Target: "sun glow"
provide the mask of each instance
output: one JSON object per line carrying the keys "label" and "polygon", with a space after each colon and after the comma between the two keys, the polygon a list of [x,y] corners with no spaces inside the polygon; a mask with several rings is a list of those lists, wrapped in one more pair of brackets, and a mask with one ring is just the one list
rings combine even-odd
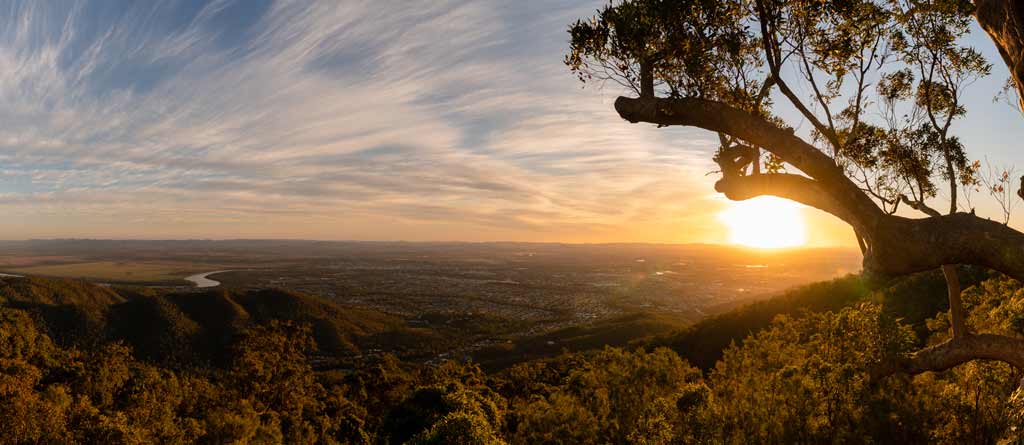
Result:
{"label": "sun glow", "polygon": [[805,222],[800,206],[794,202],[774,197],[760,197],[732,203],[730,207],[720,213],[717,217],[730,229],[730,243],[759,248],[784,248],[804,245],[806,241],[806,231]]}

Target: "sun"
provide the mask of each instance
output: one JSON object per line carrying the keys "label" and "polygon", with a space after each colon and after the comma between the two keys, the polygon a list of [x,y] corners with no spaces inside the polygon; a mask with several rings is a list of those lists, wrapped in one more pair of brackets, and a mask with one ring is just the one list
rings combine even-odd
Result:
{"label": "sun", "polygon": [[803,246],[806,242],[806,232],[805,221],[799,205],[791,201],[775,197],[765,196],[744,201],[732,202],[730,207],[720,213],[717,217],[730,229],[730,243],[759,248],[781,248]]}

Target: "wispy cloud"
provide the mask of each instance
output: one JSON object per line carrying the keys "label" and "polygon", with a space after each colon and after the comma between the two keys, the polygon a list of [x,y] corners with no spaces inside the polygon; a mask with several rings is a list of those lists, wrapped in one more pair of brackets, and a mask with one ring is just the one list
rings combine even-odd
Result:
{"label": "wispy cloud", "polygon": [[31,0],[0,5],[0,159],[0,238],[47,236],[158,237],[208,236],[213,237],[260,236],[317,238],[710,241],[724,239],[710,216],[723,205],[711,192],[709,135],[693,130],[660,130],[624,124],[609,105],[617,91],[582,90],[561,64],[567,24],[601,6],[601,1],[323,1],[81,2]]}

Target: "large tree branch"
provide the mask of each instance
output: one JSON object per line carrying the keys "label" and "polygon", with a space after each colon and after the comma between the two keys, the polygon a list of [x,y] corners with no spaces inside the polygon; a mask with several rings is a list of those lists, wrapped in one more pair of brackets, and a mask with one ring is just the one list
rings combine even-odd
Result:
{"label": "large tree branch", "polygon": [[[869,240],[869,249],[865,257],[865,271],[886,276],[893,276],[935,269],[946,264],[973,264],[989,267],[1024,282],[1024,234],[999,223],[963,213],[920,219],[912,219],[884,215],[875,203],[849,180],[831,158],[793,134],[757,116],[719,102],[696,98],[633,98],[619,97],[614,105],[622,118],[632,122],[647,122],[663,125],[686,125],[728,134],[764,148],[809,175],[814,181],[801,184],[815,186],[803,193],[793,192],[797,179],[760,183],[753,176],[738,183],[729,183],[738,178],[730,178],[719,187],[735,196],[786,193],[797,200],[829,212],[850,223]],[[772,187],[758,193],[757,186]],[[827,194],[831,200],[821,198]]]}
{"label": "large tree branch", "polygon": [[845,176],[844,171],[836,165],[833,159],[795,135],[791,130],[783,129],[760,117],[720,102],[697,98],[668,98],[646,97],[637,98],[619,97],[614,104],[620,116],[630,122],[646,122],[661,125],[673,125],[692,126],[730,135],[766,149],[816,180],[821,188],[830,193],[835,201],[845,208],[848,215],[855,217],[858,222],[855,226],[870,229],[883,214],[876,204]]}
{"label": "large tree branch", "polygon": [[[829,157],[791,132],[755,115],[719,102],[696,98],[633,98],[619,97],[614,105],[620,116],[631,122],[647,122],[662,125],[684,125],[725,133],[766,149],[810,176],[815,186],[812,190],[801,194],[792,191],[797,180],[791,178],[780,182],[759,184],[775,191],[756,191],[757,180],[753,176],[738,183],[724,182],[721,187],[733,196],[784,193],[848,221],[869,242],[864,264],[866,272],[883,276],[896,276],[935,269],[947,264],[970,264],[988,267],[1024,282],[1024,234],[997,222],[962,213],[919,219],[912,219],[883,214],[876,204],[853,183]],[[826,193],[832,201],[820,199]]]}
{"label": "large tree branch", "polygon": [[845,177],[842,171],[830,157],[793,134],[790,130],[783,129],[758,116],[720,102],[697,98],[638,98],[618,97],[615,102],[615,109],[622,118],[632,123],[645,122],[666,126],[670,125],[693,126],[730,135],[763,147],[781,157],[797,168],[818,180],[837,180]]}
{"label": "large tree branch", "polygon": [[949,215],[919,219],[912,219],[889,215],[877,226],[875,231],[866,235],[871,239],[873,248],[870,257],[865,257],[865,271],[890,276],[896,276],[934,269],[946,264],[970,264],[983,266],[996,270],[1016,279],[1024,281],[1024,234],[1005,225],[967,213],[957,213]]}
{"label": "large tree branch", "polygon": [[898,372],[914,375],[930,371],[937,372],[947,370],[961,364],[977,359],[1002,361],[1020,369],[1024,369],[1024,339],[991,334],[964,335],[951,339],[943,343],[926,348],[905,357],[901,357],[874,370],[875,377],[884,377]]}
{"label": "large tree branch", "polygon": [[825,211],[857,227],[858,219],[833,198],[829,192],[823,189],[818,181],[801,175],[781,173],[772,173],[743,176],[727,176],[715,183],[715,189],[732,200],[745,200],[761,196],[769,195],[787,199]]}

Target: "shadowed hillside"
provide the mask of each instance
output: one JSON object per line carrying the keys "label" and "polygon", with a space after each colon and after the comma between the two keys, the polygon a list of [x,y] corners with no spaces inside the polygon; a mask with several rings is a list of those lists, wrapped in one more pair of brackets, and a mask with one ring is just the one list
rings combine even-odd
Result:
{"label": "shadowed hillside", "polygon": [[[859,274],[799,287],[785,292],[778,296],[736,308],[728,312],[708,318],[678,331],[658,336],[641,343],[647,348],[668,347],[702,370],[709,370],[721,359],[723,351],[734,343],[740,343],[748,336],[768,327],[775,318],[781,315],[792,315],[804,312],[836,311],[859,302],[874,300],[880,303],[886,312],[901,319],[914,330],[920,343],[928,336],[925,321],[948,309],[945,280],[940,272],[934,271],[909,276],[893,281],[880,289],[868,290]],[[961,267],[960,279],[965,287],[973,286],[991,274],[979,268]]]}
{"label": "shadowed hillside", "polygon": [[[122,341],[132,346],[137,357],[145,360],[179,366],[197,361],[217,363],[233,337],[249,326],[274,321],[286,321],[309,325],[322,354],[347,357],[361,354],[364,347],[377,348],[380,338],[390,335],[411,343],[429,341],[432,335],[402,335],[407,329],[401,319],[368,309],[346,307],[312,296],[278,289],[245,291],[220,290],[180,293],[140,292],[136,289],[121,289],[95,285],[84,281],[30,277],[0,279],[0,294],[8,306],[25,309],[34,314],[44,328],[59,344],[91,347],[101,340]],[[406,344],[411,349],[416,345]]]}
{"label": "shadowed hillside", "polygon": [[9,302],[16,303],[51,305],[72,305],[86,307],[101,307],[126,301],[124,297],[109,287],[99,286],[83,280],[64,280],[35,277],[0,277],[0,295]]}
{"label": "shadowed hillside", "polygon": [[634,341],[659,334],[665,334],[682,329],[687,323],[675,315],[640,312],[625,315],[587,325],[564,328],[543,335],[526,337],[479,350],[472,354],[472,359],[486,369],[491,370],[503,369],[521,362],[555,356],[565,351],[574,352],[598,349],[608,346],[624,346]]}

